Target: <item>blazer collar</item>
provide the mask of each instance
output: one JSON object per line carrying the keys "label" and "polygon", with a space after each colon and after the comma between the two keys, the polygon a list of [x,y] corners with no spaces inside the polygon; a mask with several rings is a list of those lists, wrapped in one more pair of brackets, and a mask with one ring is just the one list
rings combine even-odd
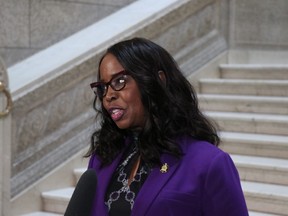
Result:
{"label": "blazer collar", "polygon": [[[152,170],[138,194],[135,201],[132,211],[131,216],[135,215],[140,216],[145,215],[149,208],[156,198],[159,193],[168,181],[173,175],[177,168],[179,164],[179,159],[173,155],[167,154],[163,154],[161,157],[161,162],[163,165],[165,164],[169,165],[166,173],[163,173],[160,171],[161,167],[157,167]],[[95,204],[93,209],[94,215],[108,216],[107,208],[104,203],[105,196],[106,190],[113,174],[122,157],[124,151],[122,151],[112,163],[112,164],[106,167],[102,168],[101,172],[99,172],[98,177],[98,186],[99,184],[98,190],[96,194]]]}
{"label": "blazer collar", "polygon": [[161,167],[160,168],[158,167],[154,168],[146,180],[144,184],[138,194],[133,207],[132,214],[130,215],[135,215],[140,216],[145,215],[149,208],[156,198],[159,193],[165,185],[168,180],[172,177],[179,164],[178,159],[174,156],[166,154],[162,154],[161,161],[163,165],[167,164],[168,166],[167,172],[164,173],[160,171]]}

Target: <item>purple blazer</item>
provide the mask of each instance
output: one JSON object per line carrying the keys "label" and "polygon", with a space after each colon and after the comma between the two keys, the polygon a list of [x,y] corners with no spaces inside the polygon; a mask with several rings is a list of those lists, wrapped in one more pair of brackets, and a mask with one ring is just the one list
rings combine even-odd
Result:
{"label": "purple blazer", "polygon": [[[136,216],[184,216],[188,215],[195,216],[248,216],[248,212],[240,183],[239,176],[234,164],[229,155],[211,144],[203,141],[197,141],[190,138],[181,138],[179,143],[183,151],[184,155],[180,160],[170,155],[164,154],[160,157],[163,164],[168,163],[168,169],[166,173],[160,172],[160,168],[154,168],[144,183],[135,200],[131,215]],[[112,164],[100,169],[100,162],[97,156],[92,156],[90,160],[88,168],[92,168],[97,171],[98,181],[96,196],[94,202],[93,216],[108,216],[108,211],[104,201],[105,193],[111,177],[121,158],[122,152],[113,162]]]}

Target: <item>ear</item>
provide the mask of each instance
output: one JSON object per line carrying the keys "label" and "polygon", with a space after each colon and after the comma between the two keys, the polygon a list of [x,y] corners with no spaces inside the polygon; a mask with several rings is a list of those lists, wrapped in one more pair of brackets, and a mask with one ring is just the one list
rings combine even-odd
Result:
{"label": "ear", "polygon": [[159,72],[158,70],[158,75],[161,80],[165,86],[166,84],[166,76],[164,72],[165,71],[160,70]]}

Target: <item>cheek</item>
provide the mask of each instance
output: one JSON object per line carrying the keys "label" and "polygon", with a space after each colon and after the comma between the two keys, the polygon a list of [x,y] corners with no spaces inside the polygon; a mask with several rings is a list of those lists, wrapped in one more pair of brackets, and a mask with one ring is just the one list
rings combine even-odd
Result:
{"label": "cheek", "polygon": [[108,105],[107,104],[104,99],[101,103],[102,103],[101,109],[102,108],[105,110],[107,110]]}
{"label": "cheek", "polygon": [[139,115],[143,116],[145,111],[144,107],[142,103],[142,101],[138,101],[137,104],[137,109],[138,115]]}
{"label": "cheek", "polygon": [[145,111],[145,109],[141,100],[141,97],[139,92],[135,91],[134,90],[134,95],[133,92],[130,96],[130,99],[128,103],[132,107],[130,107],[132,111],[133,111],[135,115],[142,116],[144,115]]}

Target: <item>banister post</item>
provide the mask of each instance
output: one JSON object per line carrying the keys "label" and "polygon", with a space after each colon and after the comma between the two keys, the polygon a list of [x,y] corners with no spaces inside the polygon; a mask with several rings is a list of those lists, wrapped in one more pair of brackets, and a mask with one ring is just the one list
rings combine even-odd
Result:
{"label": "banister post", "polygon": [[0,199],[0,216],[10,216],[11,214],[10,204],[11,196],[10,187],[11,165],[11,114],[12,102],[10,94],[8,87],[8,80],[7,71],[5,65],[0,57],[0,161],[0,192],[1,190]]}

